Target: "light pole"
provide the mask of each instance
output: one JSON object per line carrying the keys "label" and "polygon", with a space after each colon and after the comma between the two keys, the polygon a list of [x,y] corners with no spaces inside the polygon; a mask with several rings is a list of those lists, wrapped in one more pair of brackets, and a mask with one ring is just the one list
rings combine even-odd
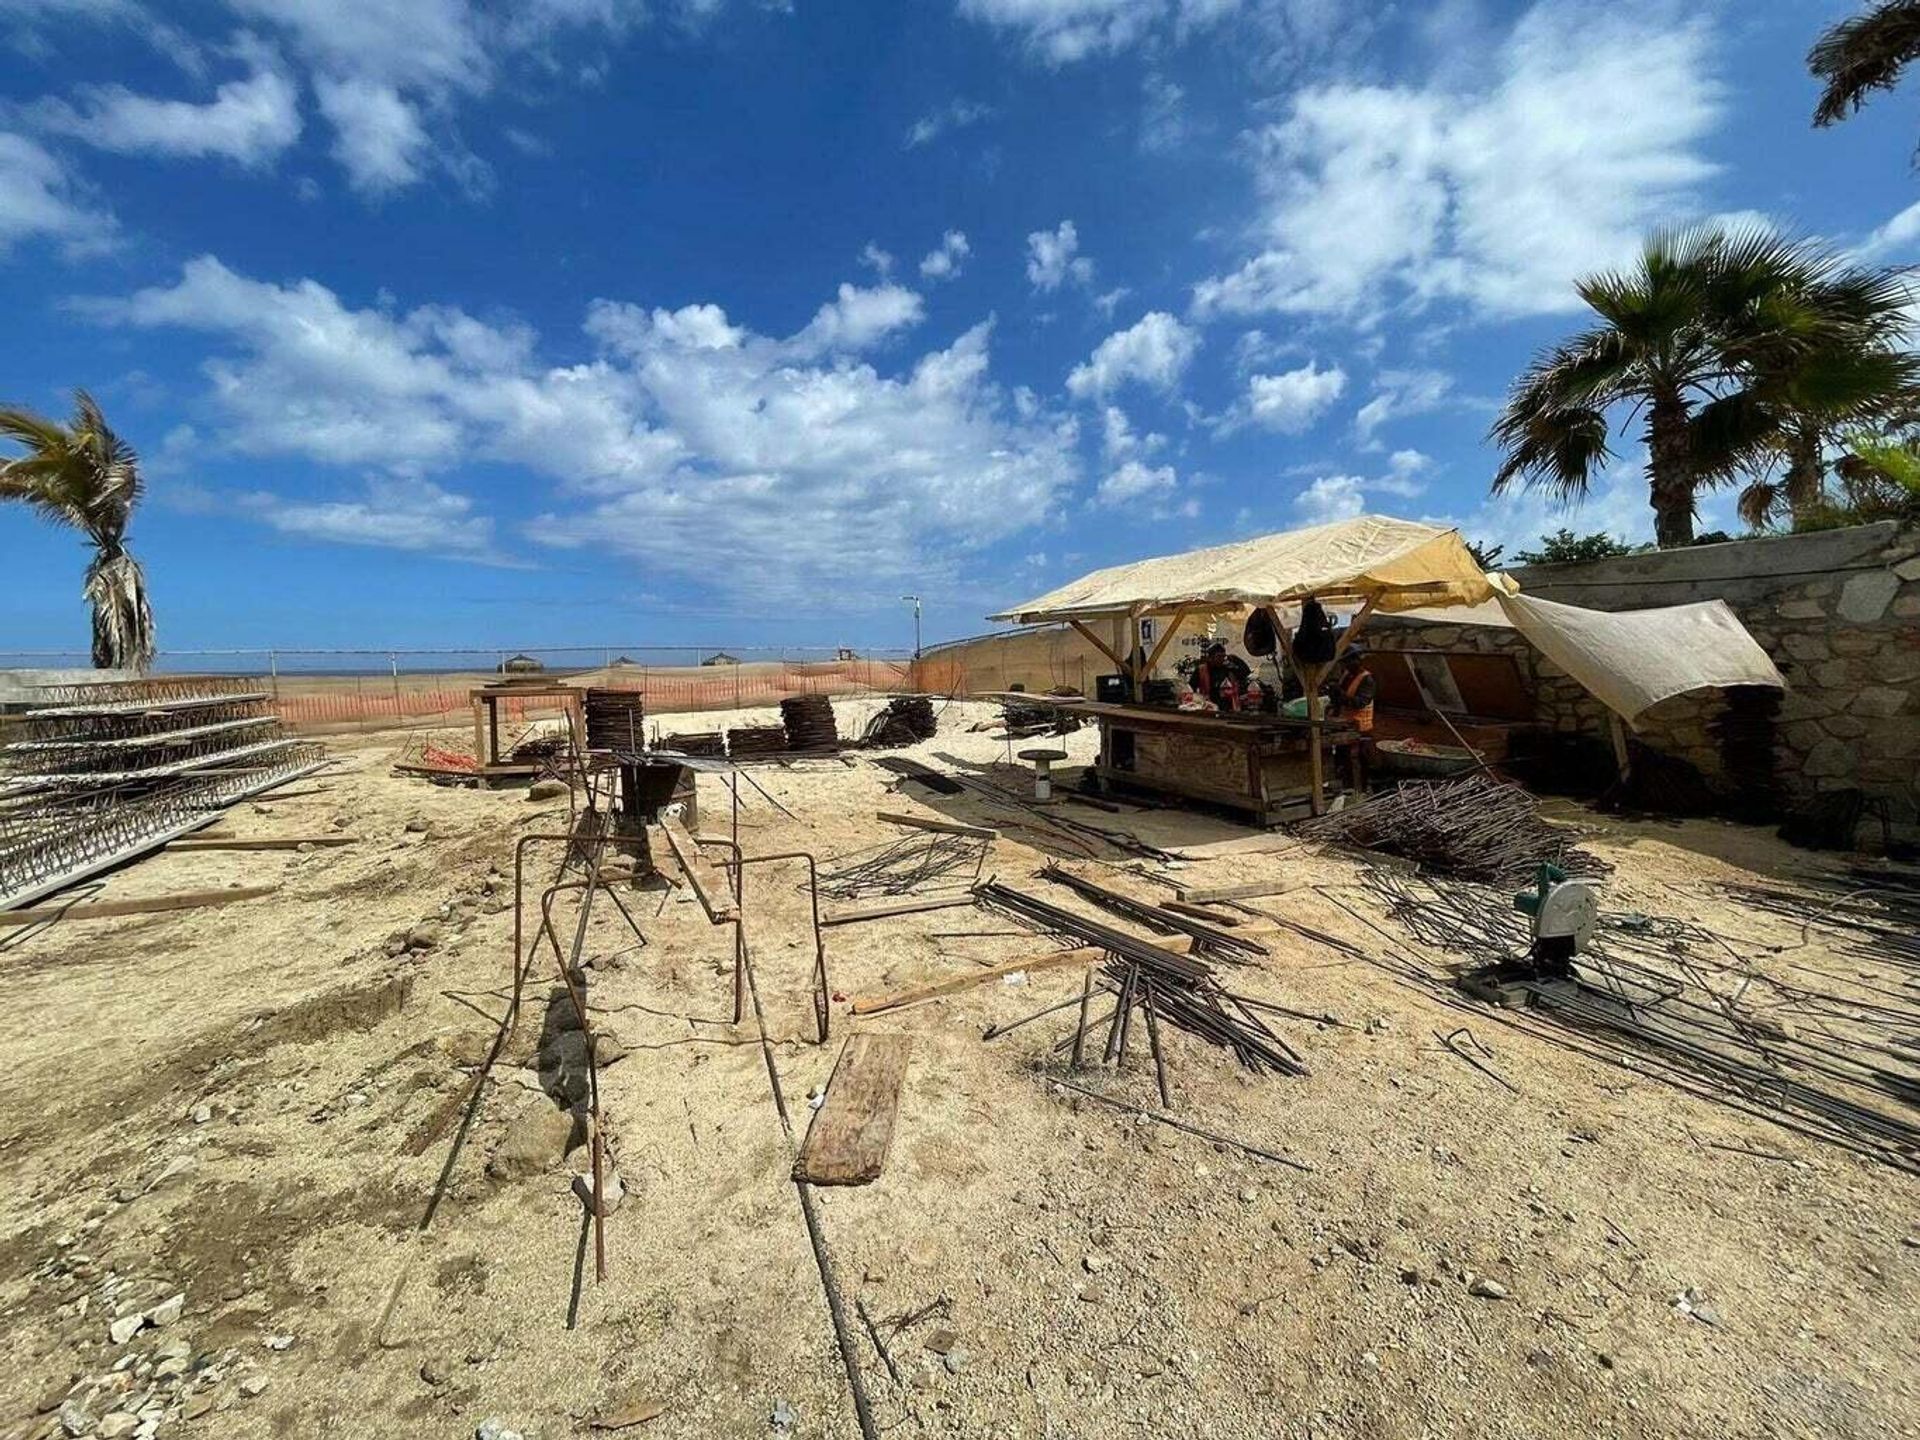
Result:
{"label": "light pole", "polygon": [[922,648],[921,639],[921,628],[922,598],[917,595],[904,595],[900,597],[903,602],[911,602],[914,608],[914,625],[915,635],[914,658],[917,662],[920,658]]}

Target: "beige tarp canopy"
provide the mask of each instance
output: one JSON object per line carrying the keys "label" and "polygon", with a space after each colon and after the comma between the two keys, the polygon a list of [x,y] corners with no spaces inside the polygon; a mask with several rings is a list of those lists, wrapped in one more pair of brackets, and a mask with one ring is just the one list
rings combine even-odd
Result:
{"label": "beige tarp canopy", "polygon": [[1232,609],[1304,599],[1373,601],[1375,610],[1387,612],[1425,606],[1478,604],[1515,588],[1510,580],[1483,573],[1456,530],[1386,517],[1363,517],[1102,569],[990,618],[1027,624],[1116,614],[1153,615],[1180,609]]}
{"label": "beige tarp canopy", "polygon": [[1784,677],[1728,605],[1722,600],[1621,612],[1601,612],[1521,595],[1505,595],[1475,607],[1408,611],[1404,618],[1445,624],[1476,625],[1515,630],[1628,723],[1662,700],[1705,689],[1747,685],[1787,688]]}

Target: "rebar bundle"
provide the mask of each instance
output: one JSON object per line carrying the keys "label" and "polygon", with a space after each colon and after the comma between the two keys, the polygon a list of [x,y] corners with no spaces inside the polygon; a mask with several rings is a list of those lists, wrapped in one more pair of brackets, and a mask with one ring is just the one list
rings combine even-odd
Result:
{"label": "rebar bundle", "polygon": [[868,748],[887,748],[909,745],[934,736],[937,732],[937,723],[931,700],[923,696],[903,696],[891,699],[885,709],[871,720],[863,733],[861,744]]}
{"label": "rebar bundle", "polygon": [[1083,723],[1083,717],[1072,710],[1043,700],[1004,699],[1002,703],[1002,712],[1007,734],[1013,739],[1045,734],[1067,734],[1078,730]]}
{"label": "rebar bundle", "polygon": [[1040,871],[1041,878],[1065,886],[1086,898],[1160,934],[1186,934],[1194,940],[1195,948],[1222,960],[1241,962],[1270,953],[1265,945],[1229,929],[1124,894],[1077,874],[1052,861]]}
{"label": "rebar bundle", "polygon": [[640,691],[600,688],[588,688],[585,693],[583,704],[588,749],[634,753],[644,749],[644,697]]}
{"label": "rebar bundle", "polygon": [[661,743],[664,748],[692,757],[720,758],[726,755],[725,738],[719,731],[674,733],[666,735]]}
{"label": "rebar bundle", "polygon": [[795,751],[813,751],[837,749],[840,743],[831,699],[823,695],[802,695],[781,700],[779,705],[788,748]]}
{"label": "rebar bundle", "polygon": [[[1603,1032],[1610,1038],[1595,1057],[1624,1064],[1800,1132],[1920,1174],[1920,1127],[1899,1111],[1920,1106],[1920,1054],[1912,1045],[1920,1017],[1917,997],[1833,974],[1794,952],[1742,954],[1724,939],[1688,921],[1606,912],[1590,949],[1575,958],[1571,978],[1521,981],[1533,1009],[1498,1012],[1510,1023],[1538,1031],[1535,1015],[1579,1032]],[[1501,892],[1427,877],[1418,880],[1375,868],[1363,882],[1414,939],[1481,965],[1525,955],[1531,940],[1528,922]],[[1421,963],[1387,962],[1384,967],[1453,1003],[1463,1003],[1450,973],[1436,973]],[[1634,1047],[1631,1062],[1619,1058],[1622,1040]]]}
{"label": "rebar bundle", "polygon": [[962,871],[971,871],[970,880],[977,879],[991,843],[983,838],[941,834],[917,834],[897,838],[846,857],[818,875],[820,893],[847,900],[878,896],[898,896],[923,889]]}
{"label": "rebar bundle", "polygon": [[1541,863],[1549,862],[1574,875],[1604,874],[1609,866],[1577,847],[1570,833],[1538,818],[1536,801],[1522,787],[1480,774],[1450,782],[1408,782],[1355,806],[1296,824],[1292,830],[1301,836],[1400,855],[1443,874],[1501,884],[1526,884]]}
{"label": "rebar bundle", "polygon": [[737,759],[784,754],[787,750],[787,731],[782,725],[735,727],[726,732],[727,751],[730,757]]}

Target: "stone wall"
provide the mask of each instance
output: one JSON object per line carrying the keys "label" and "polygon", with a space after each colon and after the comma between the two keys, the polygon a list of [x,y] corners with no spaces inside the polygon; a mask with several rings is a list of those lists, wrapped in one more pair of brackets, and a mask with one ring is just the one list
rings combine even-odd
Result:
{"label": "stone wall", "polygon": [[[1915,828],[1916,776],[1920,776],[1920,529],[1883,524],[1634,555],[1586,564],[1525,567],[1512,572],[1527,595],[1613,612],[1723,598],[1772,657],[1790,685],[1780,705],[1775,751],[1777,779],[1789,804],[1834,789],[1851,788],[1888,800],[1897,826]],[[1562,732],[1605,732],[1605,711],[1583,689],[1509,631],[1500,642],[1472,637],[1504,632],[1383,618],[1375,622],[1378,649],[1409,645],[1479,649],[1519,644],[1530,656],[1522,666],[1532,685],[1539,722]],[[1726,707],[1718,691],[1666,700],[1640,717],[1637,735],[1646,745],[1691,762],[1710,782],[1722,779],[1719,741],[1710,728]]]}

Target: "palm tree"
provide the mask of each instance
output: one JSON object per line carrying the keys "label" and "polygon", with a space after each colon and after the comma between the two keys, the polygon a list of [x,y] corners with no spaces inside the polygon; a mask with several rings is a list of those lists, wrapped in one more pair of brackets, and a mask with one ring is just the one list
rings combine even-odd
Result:
{"label": "palm tree", "polygon": [[1707,413],[1715,423],[1712,436],[1697,433],[1702,410],[1740,391],[1757,352],[1781,343],[1783,298],[1804,293],[1821,279],[1825,257],[1804,244],[1762,229],[1733,232],[1700,228],[1654,233],[1631,271],[1602,273],[1582,280],[1576,290],[1601,323],[1541,353],[1515,382],[1490,437],[1506,454],[1491,487],[1498,494],[1517,482],[1573,500],[1585,497],[1596,474],[1612,459],[1610,413],[1629,423],[1643,415],[1648,479],[1658,544],[1664,548],[1691,543],[1698,492],[1728,480],[1743,452],[1726,438],[1755,426],[1734,423],[1736,408],[1723,403]]}
{"label": "palm tree", "polygon": [[1809,69],[1824,84],[1814,115],[1815,126],[1827,127],[1861,109],[1872,92],[1893,89],[1910,63],[1920,58],[1920,0],[1884,0],[1866,12],[1837,24],[1822,34],[1808,55]]}
{"label": "palm tree", "polygon": [[76,391],[74,417],[67,426],[21,409],[0,409],[0,436],[25,446],[25,454],[0,461],[0,499],[20,499],[47,519],[83,531],[97,552],[87,570],[83,595],[92,608],[93,658],[95,667],[148,669],[155,651],[155,629],[142,569],[126,548],[126,529],[142,489],[135,452],[106,423],[98,405],[86,391]]}

